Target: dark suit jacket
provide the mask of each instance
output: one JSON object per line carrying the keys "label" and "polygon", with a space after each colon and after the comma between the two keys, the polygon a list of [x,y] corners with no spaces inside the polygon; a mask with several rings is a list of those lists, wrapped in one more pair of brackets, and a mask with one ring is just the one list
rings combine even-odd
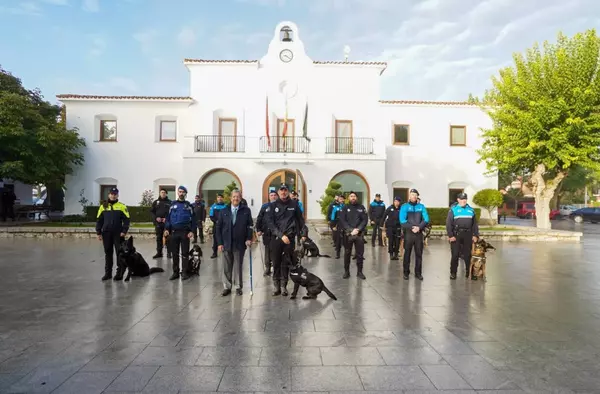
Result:
{"label": "dark suit jacket", "polygon": [[220,211],[216,225],[216,229],[215,233],[218,246],[223,245],[225,250],[246,250],[245,241],[252,240],[253,234],[253,221],[250,207],[239,204],[237,213],[235,226],[233,225],[231,205],[228,205]]}

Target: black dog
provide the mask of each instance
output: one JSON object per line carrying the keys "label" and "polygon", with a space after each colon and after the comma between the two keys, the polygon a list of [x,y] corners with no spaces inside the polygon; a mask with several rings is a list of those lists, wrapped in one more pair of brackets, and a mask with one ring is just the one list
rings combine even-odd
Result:
{"label": "black dog", "polygon": [[328,296],[334,300],[337,300],[336,296],[328,289],[319,277],[311,273],[301,265],[301,260],[303,255],[301,250],[295,250],[292,257],[294,264],[290,264],[290,278],[294,283],[294,288],[292,293],[290,299],[295,299],[300,286],[307,288],[307,295],[302,297],[302,299],[317,299],[317,297],[321,292],[325,292]]}
{"label": "black dog", "polygon": [[137,252],[133,244],[133,238],[131,235],[128,240],[122,240],[118,254],[117,267],[117,272],[114,278],[115,281],[122,280],[126,269],[128,273],[124,281],[129,281],[132,276],[145,277],[158,272],[164,272],[164,268],[156,267],[150,268],[149,266],[141,254]]}
{"label": "black dog", "polygon": [[199,276],[199,271],[201,263],[201,259],[203,255],[202,250],[199,245],[194,245],[188,254],[190,261],[190,266],[189,270],[191,275],[195,275]]}
{"label": "black dog", "polygon": [[327,255],[320,254],[320,250],[316,244],[311,238],[307,237],[306,238],[302,245],[302,254],[308,257],[322,257],[331,258],[331,256]]}

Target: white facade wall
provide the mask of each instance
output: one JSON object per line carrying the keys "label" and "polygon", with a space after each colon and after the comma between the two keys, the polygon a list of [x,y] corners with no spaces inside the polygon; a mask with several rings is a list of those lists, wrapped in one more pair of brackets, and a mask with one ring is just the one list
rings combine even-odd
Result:
{"label": "white facade wall", "polygon": [[[65,98],[68,127],[77,127],[86,141],[85,165],[67,179],[66,214],[80,213],[79,194],[82,189],[89,200],[97,204],[101,184],[116,184],[120,191],[120,200],[129,205],[137,205],[144,189],[152,189],[157,195],[159,185],[186,185],[192,201],[205,175],[216,169],[227,169],[239,178],[243,194],[256,216],[263,201],[265,179],[276,170],[300,171],[306,184],[304,202],[309,220],[322,218],[318,201],[332,177],[343,171],[355,170],[367,180],[370,194],[365,200],[366,205],[379,192],[386,203],[392,202],[393,187],[416,187],[420,192],[424,203],[431,207],[448,205],[448,188],[461,186],[470,195],[482,188],[497,188],[497,177],[483,177],[484,166],[476,164],[476,149],[480,147],[479,127],[489,125],[489,118],[475,107],[467,106],[387,104],[379,102],[381,64],[344,63],[338,64],[316,63],[306,56],[295,25],[287,22],[278,25],[265,57],[255,62],[185,62],[190,72],[190,99],[162,100],[147,98]],[[260,152],[261,138],[265,136],[267,96],[270,135],[274,144],[277,131],[277,119],[284,119],[286,111],[286,95],[288,119],[295,119],[294,136],[301,137],[305,110],[308,102],[308,136],[311,140],[309,153]],[[246,148],[240,152],[214,152],[196,151],[195,136],[219,136],[219,118],[236,118],[238,135]],[[343,154],[326,152],[326,139],[335,136],[335,120],[352,120],[353,138],[373,138],[373,154]],[[98,142],[101,119],[117,119],[118,142]],[[177,120],[177,142],[159,142],[159,119]],[[410,124],[410,145],[393,146],[393,123]],[[450,147],[450,124],[467,126],[467,147]],[[278,32],[283,25],[291,26],[296,37],[293,43],[280,42]],[[280,50],[287,48],[294,52],[294,60],[285,64],[279,57]]]}

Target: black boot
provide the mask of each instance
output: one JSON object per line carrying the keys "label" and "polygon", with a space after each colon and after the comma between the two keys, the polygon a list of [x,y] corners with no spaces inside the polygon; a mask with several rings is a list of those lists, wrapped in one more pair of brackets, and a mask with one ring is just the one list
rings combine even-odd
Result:
{"label": "black boot", "polygon": [[155,259],[164,257],[163,256],[162,251],[158,251],[152,258]]}
{"label": "black boot", "polygon": [[366,278],[362,271],[363,271],[363,265],[361,262],[357,267],[357,277],[361,279],[365,280]]}
{"label": "black boot", "polygon": [[280,284],[281,286],[281,281],[277,279],[276,279],[272,282],[274,282],[274,291],[272,294],[273,296],[277,296],[282,294],[281,291]]}
{"label": "black boot", "polygon": [[106,272],[104,276],[102,277],[102,281],[104,281],[112,279],[112,273],[110,272]]}
{"label": "black boot", "polygon": [[110,264],[107,262],[105,262],[105,274],[102,278],[102,281],[104,281],[112,279],[112,264]]}
{"label": "black boot", "polygon": [[282,293],[280,293],[284,296],[288,296],[287,285],[287,280],[284,280],[282,284]]}

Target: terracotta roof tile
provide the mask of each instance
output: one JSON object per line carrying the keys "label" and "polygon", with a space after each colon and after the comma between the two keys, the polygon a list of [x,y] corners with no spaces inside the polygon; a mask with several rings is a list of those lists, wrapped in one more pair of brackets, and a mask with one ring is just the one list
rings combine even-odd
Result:
{"label": "terracotta roof tile", "polygon": [[453,105],[474,106],[478,105],[476,104],[463,101],[435,101],[413,100],[380,100],[379,102],[383,104],[400,104],[433,105],[451,106]]}
{"label": "terracotta roof tile", "polygon": [[94,100],[146,100],[150,101],[154,100],[161,101],[185,101],[192,100],[192,97],[169,96],[114,96],[92,95],[68,94],[60,94],[56,96],[59,100],[64,99]]}
{"label": "terracotta roof tile", "polygon": [[343,65],[347,64],[348,65],[376,65],[387,66],[386,62],[364,61],[347,61],[349,62],[343,61],[314,61],[314,64],[328,64]]}
{"label": "terracotta roof tile", "polygon": [[[249,64],[258,63],[258,60],[221,60],[199,59],[194,59],[186,58],[183,63],[192,63],[215,64],[233,64],[237,63],[242,64]],[[352,61],[314,61],[313,64],[319,64],[326,65],[324,64],[341,65],[378,65],[385,66],[388,64],[385,62],[381,62],[359,61],[354,62]]]}
{"label": "terracotta roof tile", "polygon": [[194,59],[186,58],[185,60],[184,58],[184,63],[195,63],[216,64],[226,64],[230,63],[247,64],[258,63],[258,60],[220,60],[198,59]]}

